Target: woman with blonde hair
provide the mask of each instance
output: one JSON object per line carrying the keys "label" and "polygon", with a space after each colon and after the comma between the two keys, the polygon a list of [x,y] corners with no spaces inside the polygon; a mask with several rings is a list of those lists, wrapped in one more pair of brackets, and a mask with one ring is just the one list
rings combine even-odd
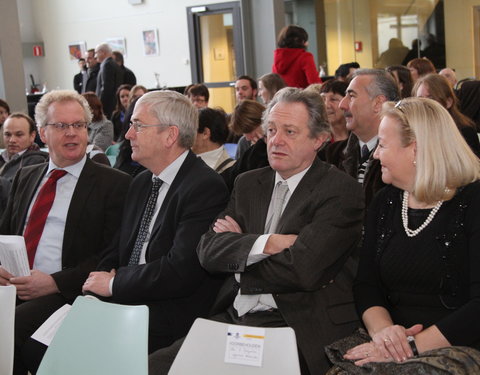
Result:
{"label": "woman with blonde hair", "polygon": [[407,98],[396,104],[386,102],[379,130],[379,143],[374,155],[382,164],[382,179],[388,185],[377,194],[369,209],[365,229],[365,237],[357,276],[354,285],[354,294],[357,310],[367,329],[331,345],[326,350],[334,363],[342,362],[343,371],[331,372],[338,374],[478,374],[480,370],[480,304],[480,257],[478,249],[480,238],[480,162],[465,142],[446,109],[433,100],[424,98]]}
{"label": "woman with blonde hair", "polygon": [[440,103],[449,112],[462,135],[474,153],[478,156],[480,156],[480,144],[475,125],[472,120],[460,112],[458,105],[458,100],[453,90],[448,81],[445,77],[435,73],[419,78],[412,89],[412,96],[430,98]]}

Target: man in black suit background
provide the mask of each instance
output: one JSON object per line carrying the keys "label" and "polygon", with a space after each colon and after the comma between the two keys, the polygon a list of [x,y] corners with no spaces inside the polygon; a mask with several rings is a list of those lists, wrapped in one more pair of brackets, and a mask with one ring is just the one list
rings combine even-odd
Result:
{"label": "man in black suit background", "polygon": [[144,94],[136,104],[126,136],[132,147],[132,159],[148,169],[135,178],[129,191],[120,229],[120,237],[109,253],[100,263],[98,272],[92,272],[83,287],[84,291],[107,297],[110,302],[126,304],[147,304],[150,312],[149,335],[149,352],[170,345],[173,341],[185,335],[196,317],[207,315],[223,280],[212,278],[200,265],[196,252],[196,248],[201,235],[206,232],[214,219],[224,208],[228,200],[228,191],[221,177],[190,151],[196,135],[198,126],[198,111],[187,97],[172,91],[157,91]]}
{"label": "man in black suit background", "polygon": [[123,79],[123,75],[117,63],[113,60],[111,47],[107,43],[103,43],[96,46],[95,51],[95,57],[100,65],[100,69],[97,78],[96,94],[101,101],[103,106],[103,110],[106,117],[110,118],[115,107],[116,101],[116,90],[122,83]]}
{"label": "man in black suit background", "polygon": [[95,57],[95,49],[90,49],[86,52],[85,57],[87,69],[87,73],[84,77],[85,82],[83,84],[81,93],[90,92],[96,92],[97,83],[97,79],[98,73],[100,69],[100,65],[97,61]]}
{"label": "man in black suit background", "polygon": [[[87,128],[92,116],[88,104],[84,98],[74,91],[53,91],[43,96],[37,105],[35,116],[41,139],[48,145],[50,159],[49,163],[25,167],[19,170],[14,179],[6,209],[0,223],[0,234],[24,235],[32,271],[30,276],[15,277],[0,266],[0,285],[12,284],[16,287],[18,298],[23,302],[17,306],[15,321],[15,374],[26,374],[27,368],[34,372],[39,363],[37,352],[44,350],[43,345],[29,338],[42,323],[55,311],[66,303],[71,303],[81,292],[82,283],[90,271],[96,268],[102,251],[112,242],[119,225],[123,205],[131,178],[126,174],[91,161],[86,155],[88,137]],[[47,186],[53,186],[54,193],[44,219],[41,207],[47,203],[41,198]],[[59,179],[52,183],[57,174]]]}
{"label": "man in black suit background", "polygon": [[[272,327],[291,326],[295,331],[301,362],[302,374],[324,374],[329,367],[324,351],[324,346],[352,332],[359,325],[351,289],[356,270],[356,261],[352,255],[360,238],[364,204],[362,190],[357,182],[333,166],[322,162],[316,157],[318,149],[328,137],[330,130],[323,100],[319,94],[286,87],[275,95],[264,115],[264,130],[267,135],[267,150],[270,167],[250,171],[238,176],[228,207],[201,240],[197,249],[201,265],[209,272],[230,275],[223,285],[213,308],[212,320],[241,325]],[[149,374],[166,374],[181,343],[180,339],[171,346],[150,355]]]}

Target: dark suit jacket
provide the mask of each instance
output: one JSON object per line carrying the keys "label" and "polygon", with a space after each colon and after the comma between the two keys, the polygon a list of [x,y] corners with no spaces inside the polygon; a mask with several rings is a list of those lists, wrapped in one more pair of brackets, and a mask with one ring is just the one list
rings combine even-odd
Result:
{"label": "dark suit jacket", "polygon": [[[200,265],[195,251],[201,235],[207,231],[209,226],[214,219],[225,207],[228,200],[228,191],[220,176],[190,151],[167,193],[153,228],[146,253],[146,264],[132,266],[128,265],[143,213],[151,190],[152,180],[152,173],[147,170],[138,175],[133,182],[128,195],[121,226],[119,244],[100,262],[99,269],[109,271],[113,268],[118,269],[114,281],[112,302],[131,304],[148,304],[150,311],[150,336],[170,336],[172,341],[185,335],[196,317],[207,315],[223,280],[213,279]],[[150,352],[162,346],[150,347]]]}
{"label": "dark suit jacket", "polygon": [[[351,133],[348,139],[330,144],[325,150],[325,157],[327,162],[334,165],[357,180],[360,155],[359,141],[355,134]],[[370,165],[364,177],[363,190],[364,188],[366,207],[368,207],[374,196],[379,190],[385,186],[382,180],[381,167],[379,160],[373,158],[373,151],[369,158]]]}
{"label": "dark suit jacket", "polygon": [[201,264],[210,272],[231,273],[231,277],[226,281],[219,294],[213,313],[218,313],[233,303],[237,290],[233,275],[236,271],[242,273],[240,286],[242,294],[272,294],[286,323],[295,330],[298,345],[307,363],[311,374],[321,374],[326,372],[328,362],[324,352],[324,346],[342,337],[349,335],[358,324],[351,288],[356,269],[356,262],[352,256],[360,237],[364,203],[360,185],[350,177],[316,158],[310,169],[303,178],[292,195],[278,224],[278,234],[298,234],[295,245],[246,268],[247,257],[256,239],[263,233],[276,173],[269,167],[244,173],[238,177],[227,210],[219,216],[231,215],[237,222],[244,233],[240,234],[230,232],[217,234],[211,229],[202,238],[197,250]]}
{"label": "dark suit jacket", "polygon": [[[101,253],[110,244],[119,225],[123,205],[131,178],[127,175],[111,168],[95,163],[87,158],[85,165],[80,175],[71,201],[66,220],[62,252],[62,270],[52,275],[62,295],[68,300],[72,300],[81,293],[81,288],[89,273],[96,268]],[[0,224],[0,234],[22,235],[27,212],[33,197],[48,167],[47,163],[21,168],[13,182],[6,210]]]}
{"label": "dark suit jacket", "polygon": [[115,107],[116,101],[116,90],[122,83],[122,73],[117,63],[109,56],[107,59],[100,64],[100,69],[97,78],[96,94],[102,102],[104,112],[106,117],[110,118]]}
{"label": "dark suit jacket", "polygon": [[100,64],[96,64],[93,68],[90,68],[86,71],[88,72],[88,76],[84,92],[96,92],[97,82],[97,78],[100,68]]}

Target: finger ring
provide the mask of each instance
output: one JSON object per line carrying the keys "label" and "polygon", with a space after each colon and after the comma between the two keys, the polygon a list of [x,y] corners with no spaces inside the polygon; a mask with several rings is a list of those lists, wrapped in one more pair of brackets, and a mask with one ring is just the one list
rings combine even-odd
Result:
{"label": "finger ring", "polygon": [[365,352],[365,357],[369,357],[369,352]]}
{"label": "finger ring", "polygon": [[386,339],[385,337],[384,342],[390,342],[390,341],[387,337]]}

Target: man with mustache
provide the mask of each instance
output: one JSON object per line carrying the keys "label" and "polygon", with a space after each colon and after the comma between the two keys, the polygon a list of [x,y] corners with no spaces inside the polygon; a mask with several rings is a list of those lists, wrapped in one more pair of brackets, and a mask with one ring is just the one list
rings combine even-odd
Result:
{"label": "man with mustache", "polygon": [[355,72],[344,97],[339,105],[344,113],[347,128],[351,133],[347,140],[334,143],[326,149],[326,161],[333,164],[353,177],[363,186],[367,207],[376,192],[384,185],[381,179],[381,167],[378,160],[373,159],[373,153],[378,143],[378,128],[381,120],[380,116],[384,102],[400,100],[398,87],[393,79],[386,71],[377,69],[360,69]]}

